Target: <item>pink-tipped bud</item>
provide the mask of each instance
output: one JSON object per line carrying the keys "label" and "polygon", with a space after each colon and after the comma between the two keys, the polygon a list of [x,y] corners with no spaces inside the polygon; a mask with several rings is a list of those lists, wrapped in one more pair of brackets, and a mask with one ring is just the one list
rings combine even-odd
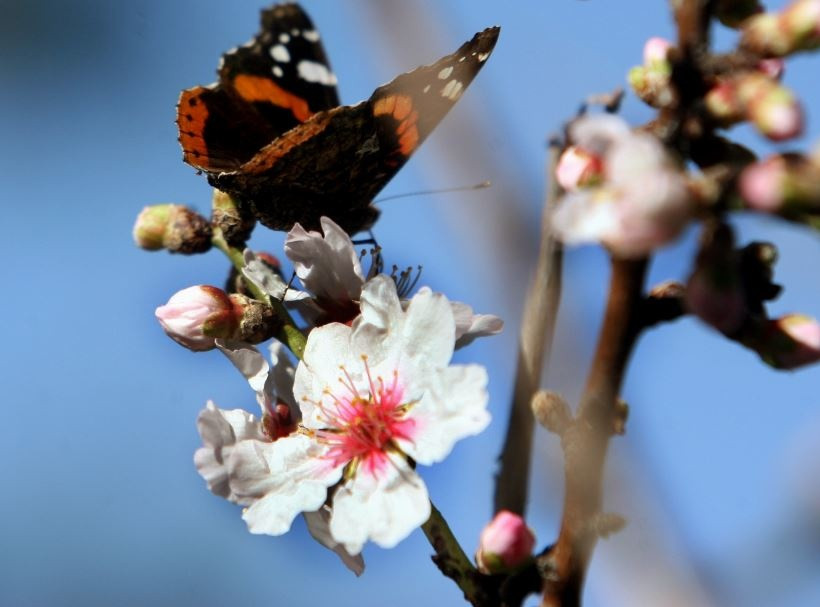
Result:
{"label": "pink-tipped bud", "polygon": [[759,93],[757,97],[751,100],[748,105],[748,114],[749,118],[763,135],[774,141],[781,141],[793,138],[801,134],[804,127],[804,119],[802,109],[796,98],[788,89],[775,85],[775,86]]}
{"label": "pink-tipped bud", "polygon": [[183,346],[194,351],[204,351],[215,348],[214,339],[219,337],[228,338],[233,337],[238,330],[241,314],[228,294],[216,287],[205,285],[200,285],[181,290],[173,295],[166,304],[157,308],[155,314],[166,334]]}
{"label": "pink-tipped bud", "polygon": [[706,95],[704,100],[706,107],[712,116],[721,123],[728,126],[743,119],[744,115],[744,107],[738,93],[736,82],[732,80],[720,82],[710,89]]}
{"label": "pink-tipped bud", "polygon": [[759,348],[759,352],[766,362],[777,368],[784,369],[793,369],[820,361],[820,324],[816,319],[800,314],[790,314],[777,319],[771,320],[764,331],[764,340]]}
{"label": "pink-tipped bud", "polygon": [[602,158],[577,146],[570,146],[562,154],[556,168],[556,178],[558,182],[565,190],[570,191],[600,182],[603,176],[603,162]]}
{"label": "pink-tipped bud", "polygon": [[773,80],[780,80],[785,70],[785,63],[783,59],[777,58],[761,59],[757,65],[757,70]]}
{"label": "pink-tipped bud", "polygon": [[773,13],[763,13],[754,16],[745,21],[742,26],[742,32],[741,47],[760,56],[779,57],[787,55],[793,48],[793,42],[781,22],[780,15]]}
{"label": "pink-tipped bud", "polygon": [[736,27],[749,17],[762,11],[763,9],[758,0],[717,0],[713,9],[716,16],[723,25],[732,28]]}
{"label": "pink-tipped bud", "polygon": [[820,0],[798,0],[790,5],[783,13],[781,19],[782,27],[788,34],[793,50],[810,50],[820,46]]}
{"label": "pink-tipped bud", "polygon": [[786,165],[782,157],[774,156],[764,161],[752,164],[745,169],[739,179],[739,190],[748,207],[763,212],[775,212],[783,206],[786,194],[785,187],[787,175]]}
{"label": "pink-tipped bud", "polygon": [[668,66],[669,63],[667,57],[668,52],[673,46],[671,42],[661,37],[651,37],[646,42],[643,51],[643,55],[644,65],[648,67],[652,67],[658,64],[662,64]]}
{"label": "pink-tipped bud", "polygon": [[494,518],[483,530],[480,536],[480,543],[476,556],[478,567],[481,572],[487,574],[497,574],[511,571],[525,563],[531,558],[535,543],[535,536],[520,516],[509,511],[503,510],[496,514]]}
{"label": "pink-tipped bud", "polygon": [[212,232],[210,224],[206,219],[194,211],[182,205],[170,204],[146,206],[136,220],[133,230],[133,236],[137,245],[146,250],[155,250],[166,249],[173,253],[191,254],[204,252],[210,249],[211,245]]}

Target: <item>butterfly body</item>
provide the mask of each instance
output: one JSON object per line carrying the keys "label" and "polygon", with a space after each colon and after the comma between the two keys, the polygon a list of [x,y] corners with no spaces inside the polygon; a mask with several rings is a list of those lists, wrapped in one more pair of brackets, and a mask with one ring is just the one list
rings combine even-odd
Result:
{"label": "butterfly body", "polygon": [[225,54],[219,68],[219,82],[209,87],[195,87],[182,92],[176,115],[185,162],[206,173],[211,184],[228,193],[264,225],[275,230],[287,230],[297,222],[309,229],[318,228],[320,216],[329,216],[350,234],[371,227],[380,212],[371,204],[374,196],[385,186],[459,98],[493,50],[499,28],[485,29],[453,53],[430,65],[415,69],[376,89],[369,99],[352,106],[339,106],[335,80],[313,24],[297,4],[283,4],[262,12],[262,31],[248,44]]}

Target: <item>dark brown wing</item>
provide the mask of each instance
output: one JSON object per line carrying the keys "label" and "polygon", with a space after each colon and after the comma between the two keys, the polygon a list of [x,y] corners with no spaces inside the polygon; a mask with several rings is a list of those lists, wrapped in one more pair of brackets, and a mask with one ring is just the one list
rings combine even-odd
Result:
{"label": "dark brown wing", "polygon": [[313,23],[298,5],[289,2],[262,11],[260,32],[245,45],[228,51],[221,59],[218,71],[219,82],[209,87],[195,87],[182,92],[177,108],[177,123],[185,162],[209,173],[234,170],[250,159],[264,146],[283,133],[311,117],[314,113],[337,106],[336,78],[333,74]]}
{"label": "dark brown wing", "polygon": [[297,222],[309,229],[318,228],[320,216],[327,215],[351,234],[370,227],[379,215],[371,203],[372,199],[389,181],[458,100],[490,55],[499,34],[499,28],[490,28],[477,34],[455,52],[432,64],[402,75],[376,90],[370,99],[355,106],[345,106],[317,114],[272,142],[236,171],[211,176],[211,183],[251,205],[258,219],[271,229],[288,230]]}

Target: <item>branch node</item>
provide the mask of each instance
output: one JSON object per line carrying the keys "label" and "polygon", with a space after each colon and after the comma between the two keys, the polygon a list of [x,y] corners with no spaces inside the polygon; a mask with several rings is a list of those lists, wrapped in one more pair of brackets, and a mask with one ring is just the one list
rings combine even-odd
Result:
{"label": "branch node", "polygon": [[547,390],[541,390],[534,395],[531,401],[531,406],[533,414],[538,422],[549,431],[561,437],[572,422],[572,417],[568,406],[564,398],[559,394],[555,392]]}

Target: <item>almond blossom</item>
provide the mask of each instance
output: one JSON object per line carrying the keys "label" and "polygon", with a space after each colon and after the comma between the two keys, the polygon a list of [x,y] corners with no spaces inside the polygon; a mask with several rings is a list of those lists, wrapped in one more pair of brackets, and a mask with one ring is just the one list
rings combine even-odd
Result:
{"label": "almond blossom", "polygon": [[250,436],[233,444],[227,471],[230,489],[247,508],[242,514],[251,532],[278,535],[288,531],[296,514],[318,512],[327,518],[328,539],[341,545],[349,555],[358,554],[368,539],[383,547],[392,547],[429,518],[430,504],[425,484],[415,470],[415,463],[429,465],[444,459],[458,440],[482,431],[489,422],[486,369],[476,365],[448,365],[455,346],[456,324],[451,305],[445,297],[423,287],[403,310],[393,279],[382,274],[365,283],[361,292],[360,315],[349,325],[333,322],[311,330],[303,358],[294,374],[293,395],[303,414],[298,430],[273,442]]}
{"label": "almond blossom", "polygon": [[[296,274],[309,293],[291,290],[285,296],[286,302],[298,309],[301,315],[315,324],[323,324],[330,321],[349,322],[358,314],[358,303],[362,288],[367,278],[353,243],[348,234],[329,218],[323,216],[320,221],[323,233],[305,230],[298,222],[288,234],[284,247],[286,256],[293,262]],[[459,302],[451,302],[456,322],[456,348],[464,347],[478,337],[496,334],[503,329],[503,321],[495,315],[474,314],[470,305]]]}
{"label": "almond blossom", "polygon": [[609,115],[583,117],[572,126],[571,135],[577,146],[602,159],[604,178],[602,183],[570,192],[562,198],[552,218],[554,233],[567,244],[599,242],[619,257],[634,258],[643,257],[677,237],[692,215],[692,200],[684,176],[659,141],[650,135],[632,132],[622,119]]}
{"label": "almond blossom", "polygon": [[[248,473],[242,468],[246,449],[254,450],[257,444],[270,444],[294,431],[299,418],[299,410],[294,401],[292,389],[295,370],[280,344],[276,343],[271,347],[273,365],[269,366],[264,357],[253,347],[241,342],[217,340],[216,345],[246,378],[256,394],[262,413],[261,419],[242,409],[227,410],[219,409],[210,400],[198,417],[197,426],[204,445],[195,452],[194,461],[198,471],[213,493],[243,506],[251,506],[258,498],[237,479]],[[318,542],[337,553],[347,567],[359,576],[364,571],[364,562],[361,556],[350,554],[329,535],[329,512],[324,506],[313,512],[304,513],[309,532]]]}

